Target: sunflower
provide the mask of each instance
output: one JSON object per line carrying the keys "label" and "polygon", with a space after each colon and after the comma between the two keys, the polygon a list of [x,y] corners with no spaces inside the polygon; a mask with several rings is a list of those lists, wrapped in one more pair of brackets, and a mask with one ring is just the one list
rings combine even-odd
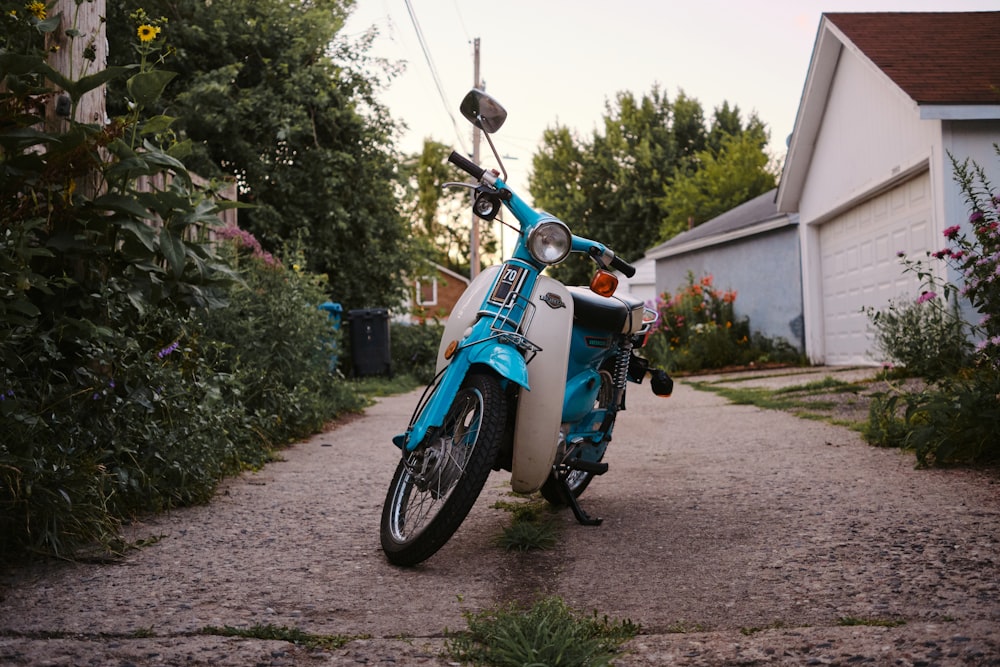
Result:
{"label": "sunflower", "polygon": [[39,0],[35,0],[26,4],[27,11],[40,21],[45,19],[47,15],[47,10],[45,4]]}
{"label": "sunflower", "polygon": [[146,24],[143,24],[138,27],[137,33],[140,41],[145,43],[153,41],[158,36],[161,29],[158,27]]}

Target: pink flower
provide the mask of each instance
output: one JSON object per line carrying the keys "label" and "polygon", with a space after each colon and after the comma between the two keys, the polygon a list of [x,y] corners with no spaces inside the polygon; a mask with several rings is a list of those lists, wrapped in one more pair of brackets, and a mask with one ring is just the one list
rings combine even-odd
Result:
{"label": "pink flower", "polygon": [[953,239],[956,238],[960,230],[960,225],[955,225],[945,229],[943,232],[944,236],[949,239]]}
{"label": "pink flower", "polygon": [[932,291],[923,291],[916,301],[917,304],[921,304],[936,298],[936,293]]}

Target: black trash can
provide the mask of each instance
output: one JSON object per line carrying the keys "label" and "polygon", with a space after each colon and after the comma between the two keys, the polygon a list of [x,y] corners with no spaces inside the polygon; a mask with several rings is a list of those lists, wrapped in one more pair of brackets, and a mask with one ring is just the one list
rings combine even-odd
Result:
{"label": "black trash can", "polygon": [[350,331],[351,357],[354,376],[359,377],[380,375],[391,376],[391,357],[389,319],[388,310],[384,308],[375,308],[371,309],[354,309],[347,312],[347,321]]}

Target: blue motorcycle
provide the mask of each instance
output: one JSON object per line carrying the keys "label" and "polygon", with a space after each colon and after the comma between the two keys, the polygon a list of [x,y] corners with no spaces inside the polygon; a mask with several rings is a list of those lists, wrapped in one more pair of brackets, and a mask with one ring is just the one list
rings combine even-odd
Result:
{"label": "blue motorcycle", "polygon": [[[472,189],[474,214],[490,222],[506,207],[519,224],[520,233],[509,260],[481,272],[466,290],[447,320],[438,354],[437,375],[420,399],[406,431],[392,439],[402,454],[386,496],[381,519],[381,545],[390,563],[403,566],[417,565],[437,552],[452,536],[469,513],[492,470],[510,470],[512,490],[519,493],[539,492],[551,504],[570,507],[580,524],[597,525],[602,521],[585,513],[577,500],[593,479],[609,470],[603,460],[619,412],[625,408],[626,381],[641,383],[648,375],[655,395],[670,396],[673,381],[637,354],[654,328],[658,314],[630,295],[614,296],[619,280],[610,268],[630,277],[636,270],[603,244],[574,235],[564,221],[529,206],[506,184],[507,173],[487,170],[454,151],[448,160],[475,179],[475,183],[447,183]],[[459,106],[464,117],[483,131],[502,170],[502,162],[490,137],[506,120],[506,111],[494,98],[474,88]],[[584,253],[598,265],[589,287],[568,287],[543,273],[545,268],[562,262],[571,252]]]}

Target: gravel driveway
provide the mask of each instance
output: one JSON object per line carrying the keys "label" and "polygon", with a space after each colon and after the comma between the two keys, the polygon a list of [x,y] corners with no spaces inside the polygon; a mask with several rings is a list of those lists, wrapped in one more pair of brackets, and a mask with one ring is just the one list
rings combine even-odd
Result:
{"label": "gravel driveway", "polygon": [[[913,456],[869,447],[850,429],[740,405],[680,383],[671,399],[655,399],[646,386],[632,387],[608,454],[609,473],[592,484],[583,498],[586,510],[605,519],[601,527],[578,526],[568,510],[558,515],[563,540],[547,552],[505,553],[492,543],[510,515],[491,506],[508,491],[506,475],[495,472],[468,520],[445,548],[417,569],[396,569],[385,562],[377,542],[380,507],[398,455],[389,438],[408,421],[416,394],[384,399],[361,416],[282,452],[283,460],[225,484],[211,505],[172,512],[131,527],[131,537],[157,540],[117,563],[46,563],[0,575],[0,665],[446,665],[444,631],[465,627],[463,613],[544,594],[559,595],[573,608],[638,622],[644,630],[615,662],[619,665],[792,665],[819,664],[933,665],[1000,665],[1000,479],[995,471],[915,470]],[[199,634],[205,627],[249,627],[255,624],[281,626],[316,634],[358,636],[339,649],[310,650],[287,643]]]}

